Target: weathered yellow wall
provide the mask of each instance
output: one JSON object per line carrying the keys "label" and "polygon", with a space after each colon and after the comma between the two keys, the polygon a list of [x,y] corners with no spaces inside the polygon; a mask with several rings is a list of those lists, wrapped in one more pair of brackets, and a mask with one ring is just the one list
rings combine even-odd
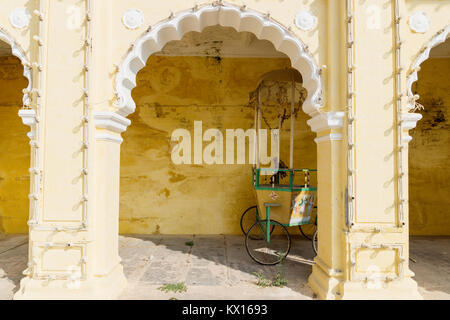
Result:
{"label": "weathered yellow wall", "polygon": [[450,59],[429,59],[422,64],[419,79],[415,86],[416,91],[421,97],[419,101],[426,109],[421,112],[424,118],[419,122],[417,127],[412,134],[413,139],[410,145],[410,166],[409,170],[410,192],[410,232],[414,235],[450,235],[450,141],[449,123],[450,95]]}
{"label": "weathered yellow wall", "polygon": [[27,223],[29,208],[28,209],[29,177],[28,169],[30,164],[30,153],[29,140],[26,134],[30,129],[23,125],[21,120],[18,115],[18,111],[22,106],[22,91],[27,85],[27,79],[23,77],[23,68],[20,62],[17,58],[4,57],[0,59],[0,119],[1,123],[0,128],[0,233],[28,233]]}
{"label": "weathered yellow wall", "polygon": [[[240,234],[239,217],[245,209],[255,204],[251,182],[251,165],[174,165],[171,160],[171,134],[177,128],[189,129],[193,137],[194,120],[203,121],[203,130],[218,128],[224,135],[226,129],[251,128],[254,123],[254,111],[247,107],[249,92],[255,89],[259,77],[268,71],[290,66],[290,61],[285,59],[224,58],[220,60],[206,57],[161,57],[155,56],[150,58],[146,67],[138,75],[138,85],[133,94],[138,109],[130,118],[134,123],[123,136],[121,167],[120,233],[203,234]],[[316,151],[315,136],[306,124],[307,116],[300,112],[296,127],[296,167],[316,168]],[[288,149],[288,142],[283,146]],[[281,159],[288,163],[289,159]]]}

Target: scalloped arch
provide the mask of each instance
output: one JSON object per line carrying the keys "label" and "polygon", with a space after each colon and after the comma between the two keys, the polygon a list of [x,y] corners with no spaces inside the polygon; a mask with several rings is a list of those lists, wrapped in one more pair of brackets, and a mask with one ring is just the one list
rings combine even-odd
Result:
{"label": "scalloped arch", "polygon": [[[26,57],[25,52],[7,32],[0,26],[0,40],[8,44],[11,48],[13,55],[19,58],[24,68],[24,71],[23,75],[28,79],[28,86],[26,89],[27,92],[31,92],[32,86],[32,70],[31,65]],[[29,106],[31,101],[29,94],[25,93],[23,97],[23,106]]]}
{"label": "scalloped arch", "polygon": [[217,5],[212,5],[179,13],[167,21],[158,24],[152,28],[139,39],[135,43],[130,51],[120,66],[116,78],[116,90],[118,97],[116,104],[119,114],[125,117],[134,112],[136,107],[131,94],[132,90],[136,87],[136,75],[146,64],[147,60],[152,54],[161,50],[169,41],[180,40],[188,32],[200,32],[208,26],[219,25],[226,27],[232,27],[239,32],[251,32],[260,39],[267,40],[273,43],[274,47],[279,51],[286,54],[290,59],[293,67],[301,73],[304,81],[303,85],[308,92],[308,96],[302,109],[311,116],[317,115],[323,103],[323,87],[319,69],[307,48],[297,37],[281,25],[254,11],[227,4]]}
{"label": "scalloped arch", "polygon": [[420,69],[421,64],[429,58],[432,49],[440,44],[445,42],[449,38],[450,34],[450,24],[436,34],[423,48],[421,52],[415,60],[410,68],[411,72],[407,80],[408,99],[407,106],[409,110],[415,109],[415,96],[412,91],[412,87],[415,82],[418,81],[418,73]]}

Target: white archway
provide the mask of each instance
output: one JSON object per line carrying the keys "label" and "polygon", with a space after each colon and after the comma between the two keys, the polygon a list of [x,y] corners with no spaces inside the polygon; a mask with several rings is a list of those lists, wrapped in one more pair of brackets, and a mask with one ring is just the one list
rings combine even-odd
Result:
{"label": "white archway", "polygon": [[116,90],[118,97],[116,104],[118,108],[117,113],[121,116],[125,117],[134,112],[136,107],[131,94],[132,90],[136,87],[136,77],[139,71],[145,67],[148,58],[154,53],[159,51],[170,41],[181,40],[185,33],[194,31],[199,32],[209,26],[220,25],[226,27],[232,27],[239,32],[249,32],[255,34],[259,39],[271,41],[276,49],[289,57],[293,68],[297,69],[302,75],[304,81],[303,85],[308,92],[308,97],[304,104],[303,111],[313,117],[317,115],[323,103],[323,89],[320,71],[311,54],[307,51],[307,47],[291,32],[268,17],[254,11],[227,4],[217,4],[197,8],[177,14],[168,20],[160,23],[148,30],[133,46],[119,67],[116,79]]}
{"label": "white archway", "polygon": [[12,53],[15,56],[20,60],[24,68],[24,72],[23,74],[28,80],[28,87],[24,91],[23,101],[23,105],[29,107],[31,103],[30,95],[32,87],[32,69],[31,65],[26,56],[24,51],[8,33],[0,25],[0,41],[3,41],[11,47]]}
{"label": "white archway", "polygon": [[410,73],[407,80],[407,89],[408,99],[407,106],[409,110],[415,109],[415,103],[417,98],[413,92],[412,89],[413,84],[418,80],[418,72],[419,74],[421,64],[429,58],[432,49],[440,44],[445,42],[449,38],[450,34],[450,25],[448,25],[442,29],[425,45],[420,53],[413,63],[410,68]]}
{"label": "white archway", "polygon": [[[424,151],[432,154],[437,151],[431,149],[433,144],[436,149],[436,144],[439,143],[438,148],[446,148],[445,142],[442,137],[423,141],[425,132],[429,130],[435,132],[434,126],[427,128],[425,124],[424,129],[418,128],[416,133],[418,138],[418,143],[408,148],[408,183],[409,193],[408,197],[410,200],[408,207],[410,217],[416,217],[417,214],[423,213],[423,216],[428,216],[429,204],[423,201],[427,201],[436,202],[436,199],[431,199],[427,196],[421,197],[423,193],[423,179],[425,179],[429,189],[442,184],[438,171],[438,178],[428,175],[421,177],[422,181],[417,182],[423,168],[417,164],[423,161],[414,161],[415,157]],[[425,104],[426,106],[422,113],[414,113],[409,111],[421,109],[424,107],[416,103],[421,97],[412,90],[415,82],[420,81],[419,73],[423,64],[432,57],[432,53],[433,49],[446,42],[450,42],[450,24],[446,26],[433,35],[431,39],[424,44],[412,63],[407,80],[407,111],[402,116],[403,123],[402,126],[406,130],[416,129],[419,121],[425,118],[428,122],[433,111],[432,104]],[[433,82],[433,91],[429,92],[434,98],[440,88],[448,88],[448,81],[440,82],[437,77]],[[443,164],[433,162],[432,168],[433,172],[443,168]],[[418,230],[411,225],[409,235],[412,235]],[[421,224],[427,225],[427,219],[420,217]],[[409,135],[404,138],[409,142],[414,139]],[[439,216],[433,213],[433,220],[438,221]],[[431,167],[429,163],[424,163],[425,168]],[[439,188],[445,192],[446,188]],[[433,236],[433,231],[428,235]],[[446,208],[444,202],[442,208]],[[440,225],[445,225],[445,223],[440,223]],[[430,78],[424,80],[430,81]],[[427,110],[429,106],[431,110]],[[424,72],[429,74],[429,71]]]}
{"label": "white archway", "polygon": [[[411,130],[417,127],[417,123],[424,117],[419,113],[408,112],[416,108],[416,102],[419,98],[414,94],[412,89],[413,85],[418,79],[418,74],[422,63],[429,59],[431,50],[440,44],[444,43],[448,39],[450,35],[450,25],[448,25],[442,29],[428,42],[424,46],[417,57],[414,61],[410,68],[410,72],[407,81],[407,109],[409,110],[401,115],[402,123],[402,128],[407,131]],[[412,138],[409,134],[404,137],[404,142],[408,143],[411,142]]]}
{"label": "white archway", "polygon": [[[4,28],[0,26],[0,40],[8,45],[11,49],[11,54],[19,59],[23,67],[23,75],[28,81],[28,85],[23,91],[23,96],[22,101],[23,107],[19,111],[18,115],[22,120],[23,123],[31,128],[31,130],[27,135],[30,140],[33,140],[35,135],[36,117],[36,113],[31,107],[31,97],[33,85],[32,72],[32,66],[27,57],[24,50],[21,47],[14,39]],[[30,189],[31,191],[36,183],[36,179],[34,175],[30,175]],[[36,155],[35,151],[30,153],[31,163],[34,163]],[[31,198],[30,203],[31,205]]]}
{"label": "white archway", "polygon": [[27,58],[25,52],[7,32],[0,25],[0,41],[2,41],[9,45],[11,48],[12,55],[16,56],[20,60],[22,64],[24,69],[23,76],[28,79],[28,87],[24,89],[23,102],[23,106],[24,108],[19,111],[19,115],[22,119],[23,123],[31,128],[31,130],[28,134],[29,139],[33,139],[34,135],[36,121],[35,116],[35,111],[29,107],[31,107],[31,94],[33,86],[32,79],[32,68],[31,64]]}
{"label": "white archway", "polygon": [[[146,66],[148,58],[153,54],[161,51],[169,41],[180,41],[187,32],[201,32],[207,27],[218,25],[225,27],[232,27],[238,32],[248,32],[254,34],[258,39],[270,41],[276,50],[285,54],[290,58],[292,67],[301,73],[303,80],[303,86],[308,92],[307,98],[303,105],[303,111],[311,117],[308,124],[313,132],[319,133],[333,129],[342,129],[345,112],[322,112],[320,108],[324,105],[323,84],[320,69],[306,46],[294,33],[265,15],[252,10],[240,8],[229,4],[205,5],[204,6],[181,12],[150,28],[133,44],[120,64],[115,81],[115,88],[117,99],[115,104],[117,108],[113,111],[98,111],[93,113],[96,128],[100,129],[95,136],[97,141],[107,142],[120,144],[123,140],[120,134],[126,131],[131,122],[127,117],[135,111],[136,105],[132,96],[132,90],[137,86],[136,79],[139,72]],[[329,141],[342,141],[342,133],[333,133],[326,134],[315,140],[317,144]],[[116,179],[120,179],[119,170],[114,173]]]}

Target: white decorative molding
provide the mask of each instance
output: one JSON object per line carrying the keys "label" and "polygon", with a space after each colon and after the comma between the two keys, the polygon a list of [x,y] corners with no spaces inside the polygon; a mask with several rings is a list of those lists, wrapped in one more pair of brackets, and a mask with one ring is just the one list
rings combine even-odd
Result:
{"label": "white decorative molding", "polygon": [[28,125],[31,129],[31,130],[27,135],[30,139],[30,140],[34,139],[35,135],[36,116],[36,112],[34,110],[30,109],[21,109],[18,114],[22,119],[23,124]]}
{"label": "white decorative molding", "polygon": [[403,135],[402,142],[403,140],[403,143],[407,144],[411,142],[413,139],[410,135]]}
{"label": "white decorative molding", "polygon": [[131,124],[130,120],[125,118],[114,112],[108,111],[100,111],[93,114],[93,115],[96,128],[99,129],[108,130],[108,132],[97,132],[96,136],[95,136],[97,140],[114,142],[122,144],[123,140],[120,136],[120,134],[126,131]]}
{"label": "white decorative molding", "polygon": [[10,45],[12,53],[15,56],[19,59],[24,67],[23,75],[28,79],[28,87],[24,91],[23,101],[23,105],[27,107],[31,105],[31,100],[29,94],[32,88],[32,70],[31,65],[28,60],[23,49],[19,46],[9,34],[0,27],[0,40]]}
{"label": "white decorative molding", "polygon": [[133,30],[139,28],[144,22],[144,18],[143,14],[140,10],[136,9],[130,9],[124,13],[122,20],[123,24],[129,29]]}
{"label": "white decorative molding", "polygon": [[193,10],[185,11],[175,15],[168,20],[154,26],[149,31],[136,41],[120,66],[116,78],[116,85],[118,113],[123,116],[127,116],[135,111],[136,105],[131,95],[131,91],[136,87],[136,75],[146,64],[147,59],[154,53],[160,51],[169,41],[180,40],[188,32],[194,31],[200,32],[206,27],[216,25],[235,28],[239,32],[250,32],[254,34],[260,39],[271,41],[277,50],[289,56],[293,67],[301,73],[304,81],[303,85],[309,94],[303,106],[303,110],[312,116],[317,115],[323,103],[322,82],[320,74],[320,70],[311,54],[307,51],[306,46],[291,32],[273,20],[257,12],[227,4],[209,5]]}
{"label": "white decorative molding", "polygon": [[[408,131],[413,129],[416,128],[418,121],[422,119],[423,117],[421,114],[417,113],[403,113],[402,115],[401,113],[402,128],[403,130],[407,130]],[[403,137],[403,143],[409,143],[411,142],[413,138],[408,134],[404,134]]]}
{"label": "white decorative molding", "polygon": [[425,12],[419,11],[410,16],[409,21],[409,25],[412,31],[416,32],[417,33],[426,33],[430,28],[430,20],[426,14]]}
{"label": "white decorative molding", "polygon": [[317,144],[329,141],[340,141],[343,139],[342,134],[334,133],[331,134],[319,137],[314,140]]}
{"label": "white decorative molding", "polygon": [[410,130],[416,128],[418,121],[422,119],[423,117],[421,114],[417,113],[404,113],[401,115],[402,125],[402,129],[406,130]]}
{"label": "white decorative molding", "polygon": [[407,106],[410,111],[415,108],[416,97],[412,91],[412,87],[414,83],[418,80],[418,73],[420,69],[421,64],[429,58],[430,52],[433,48],[446,41],[450,34],[450,25],[448,25],[440,31],[425,45],[420,53],[416,59],[413,63],[410,69],[410,73],[408,77],[407,84],[407,90],[408,97]]}
{"label": "white decorative molding", "polygon": [[99,141],[104,141],[116,143],[121,144],[123,141],[123,137],[122,139],[120,135],[116,135],[108,133],[97,133],[95,136],[96,140]]}
{"label": "white decorative molding", "polygon": [[26,8],[16,8],[11,12],[9,16],[9,20],[12,26],[18,29],[22,29],[29,26],[31,18],[31,14],[29,12]]}
{"label": "white decorative molding", "polygon": [[95,123],[97,128],[104,129],[117,133],[121,133],[127,130],[128,126],[131,126],[131,121],[121,116],[114,112],[108,111],[99,111],[94,113],[94,117]]}
{"label": "white decorative molding", "polygon": [[324,131],[332,129],[342,129],[345,116],[345,112],[326,112],[328,113],[323,113],[316,116],[311,119],[307,122],[313,132],[319,133]]}
{"label": "white decorative molding", "polygon": [[[383,282],[388,281],[393,281],[397,279],[402,279],[406,268],[405,268],[404,264],[405,260],[403,254],[404,250],[404,244],[393,243],[395,244],[351,244],[350,249],[350,280],[353,281],[375,281],[375,282],[379,281]],[[383,272],[363,273],[358,272],[357,250],[366,250],[368,249],[379,250],[393,250],[397,251],[397,255],[396,259],[400,260],[399,266],[395,273],[396,274],[387,274]]]}
{"label": "white decorative molding", "polygon": [[298,28],[304,31],[309,31],[313,29],[317,26],[318,19],[317,18],[314,14],[309,11],[301,11],[296,15],[295,19],[295,23]]}

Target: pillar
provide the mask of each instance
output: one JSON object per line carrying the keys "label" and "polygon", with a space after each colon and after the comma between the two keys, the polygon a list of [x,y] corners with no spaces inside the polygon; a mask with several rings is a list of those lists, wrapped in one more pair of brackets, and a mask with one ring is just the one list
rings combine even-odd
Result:
{"label": "pillar", "polygon": [[31,145],[38,152],[31,171],[34,188],[30,197],[31,201],[29,251],[29,264],[15,299],[100,299],[117,298],[126,283],[118,253],[118,194],[121,132],[129,125],[129,120],[101,111],[110,107],[105,81],[110,78],[107,73],[109,35],[108,26],[110,1],[74,0],[57,1],[40,0],[38,10],[33,17],[38,27],[33,30],[36,49],[33,60],[35,75],[33,93],[33,106],[34,116],[29,112],[23,115],[24,122],[32,126]]}
{"label": "pillar", "polygon": [[[339,165],[345,188],[340,188],[333,179],[340,179],[331,174],[330,178],[339,191],[330,195],[332,202],[336,196],[343,199],[342,206],[334,207],[340,213],[333,216],[333,207],[319,208],[319,253],[310,280],[310,284],[319,297],[325,299],[420,299],[416,283],[412,278],[413,274],[409,268],[409,244],[407,201],[407,130],[414,126],[409,122],[418,120],[413,116],[404,116],[404,90],[402,86],[405,71],[401,63],[401,14],[404,4],[402,0],[390,0],[385,6],[374,0],[364,1],[347,0],[341,3],[340,11],[347,21],[329,18],[331,28],[342,31],[341,22],[345,25],[345,36],[340,46],[346,51],[345,58],[340,61],[347,67],[341,74],[339,83],[345,83],[347,88],[343,90],[346,114],[344,138],[340,145],[326,149],[342,154],[336,159],[346,159]],[[329,11],[333,8],[333,1],[329,1]],[[323,189],[324,182],[319,182],[319,190]],[[329,84],[330,88],[339,85],[334,82]],[[331,64],[328,69],[339,66]],[[334,161],[334,157],[330,155],[330,161]],[[336,47],[334,52],[340,52]]]}

